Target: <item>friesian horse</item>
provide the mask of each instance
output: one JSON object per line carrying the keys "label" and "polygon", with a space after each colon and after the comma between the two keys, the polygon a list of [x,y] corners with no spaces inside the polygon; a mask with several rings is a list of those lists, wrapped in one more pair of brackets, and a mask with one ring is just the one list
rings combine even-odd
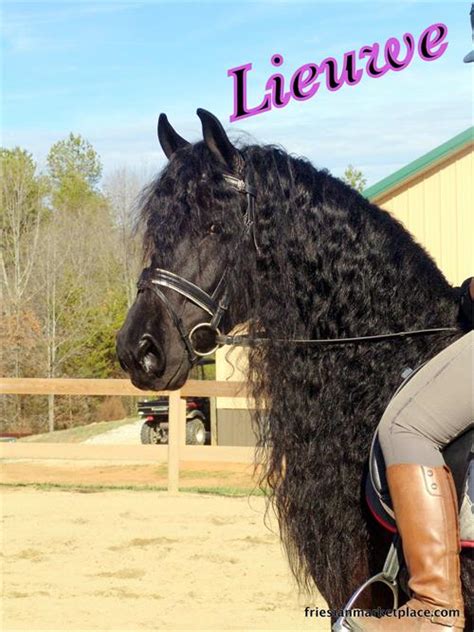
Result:
{"label": "friesian horse", "polygon": [[[275,509],[292,571],[302,588],[315,584],[332,609],[342,608],[353,591],[371,575],[380,571],[390,543],[366,509],[362,485],[371,439],[385,407],[400,383],[404,367],[416,368],[462,335],[455,292],[428,253],[396,219],[324,169],[319,169],[275,146],[234,146],[215,115],[199,108],[204,140],[191,144],[177,134],[163,114],[157,127],[160,143],[169,161],[161,173],[145,190],[141,202],[146,267],[140,277],[137,296],[116,339],[119,361],[137,388],[157,390],[181,388],[200,352],[206,353],[215,345],[217,327],[224,334],[237,324],[246,322],[249,348],[249,390],[256,403],[254,424],[258,438],[258,457],[263,463],[262,482]],[[455,329],[428,335],[315,346],[284,343],[290,339],[334,339],[378,335],[391,332],[443,327]],[[473,560],[462,555],[462,575],[466,604],[472,609]],[[374,589],[361,597],[360,607],[391,606],[389,595]]]}

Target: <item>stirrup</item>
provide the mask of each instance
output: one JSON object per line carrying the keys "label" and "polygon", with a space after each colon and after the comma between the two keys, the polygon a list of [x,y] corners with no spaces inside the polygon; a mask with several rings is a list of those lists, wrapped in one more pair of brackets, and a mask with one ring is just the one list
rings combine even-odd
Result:
{"label": "stirrup", "polygon": [[386,558],[382,571],[370,578],[357,589],[350,598],[344,607],[342,615],[337,620],[332,627],[332,632],[351,632],[353,629],[347,620],[348,614],[363,591],[369,586],[378,582],[383,583],[391,589],[393,596],[393,609],[398,609],[399,592],[397,578],[400,567],[400,539],[397,533],[394,537]]}

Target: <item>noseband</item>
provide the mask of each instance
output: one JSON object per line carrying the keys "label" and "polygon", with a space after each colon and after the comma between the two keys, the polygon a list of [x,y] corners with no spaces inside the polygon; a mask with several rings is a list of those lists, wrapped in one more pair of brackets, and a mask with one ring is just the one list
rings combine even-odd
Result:
{"label": "noseband", "polygon": [[[144,269],[140,277],[137,286],[139,292],[145,289],[151,289],[164,305],[174,325],[179,333],[187,353],[190,364],[194,366],[200,357],[211,355],[223,344],[220,340],[221,334],[219,327],[228,308],[227,278],[228,272],[233,262],[231,256],[217,285],[212,294],[209,294],[191,282],[176,274],[160,268]],[[165,294],[161,291],[160,287],[170,288],[209,314],[211,318],[209,322],[199,322],[189,332],[183,321]],[[230,175],[224,174],[223,178],[239,192],[246,195],[247,201],[242,237],[245,238],[251,231],[256,252],[259,252],[255,228],[255,205],[256,189],[246,181]],[[192,340],[197,331],[211,331],[217,343],[209,350],[199,351]],[[234,254],[241,244],[236,244]]]}
{"label": "noseband", "polygon": [[[227,288],[227,280],[228,272],[233,263],[233,257],[231,256],[217,285],[212,294],[206,292],[193,283],[176,274],[160,268],[148,268],[143,271],[137,284],[138,291],[151,289],[164,305],[184,344],[191,366],[195,365],[200,357],[211,355],[222,345],[247,346],[269,342],[286,343],[308,346],[335,344],[350,344],[366,342],[380,342],[386,340],[448,332],[459,332],[455,327],[442,327],[354,337],[323,339],[289,339],[251,338],[241,335],[222,335],[218,327],[228,309],[229,303]],[[256,253],[260,254],[256,233],[255,210],[256,189],[245,180],[224,173],[224,179],[238,191],[246,195],[247,201],[242,238],[246,238],[251,232]],[[189,331],[169,300],[159,287],[170,288],[209,314],[211,318],[209,322],[200,322]],[[215,345],[208,350],[202,351],[196,349],[193,339],[196,331],[209,330],[215,338]],[[235,246],[234,256],[241,244],[239,239]]]}

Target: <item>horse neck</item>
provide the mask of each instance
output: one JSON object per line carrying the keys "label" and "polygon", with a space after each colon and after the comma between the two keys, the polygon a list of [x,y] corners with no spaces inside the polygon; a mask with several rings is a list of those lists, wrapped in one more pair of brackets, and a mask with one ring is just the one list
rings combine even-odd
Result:
{"label": "horse neck", "polygon": [[[268,329],[292,334],[301,333],[323,336],[372,334],[421,327],[452,325],[455,318],[455,305],[452,289],[432,259],[395,218],[369,202],[354,190],[325,172],[318,171],[304,162],[303,173],[298,173],[298,163],[294,168],[294,192],[285,198],[271,183],[264,184],[264,173],[260,177],[258,212],[262,213],[260,224],[268,223],[261,237],[270,244],[257,268],[255,276],[256,317]],[[275,306],[279,302],[287,303],[286,317],[282,320],[283,311]]]}

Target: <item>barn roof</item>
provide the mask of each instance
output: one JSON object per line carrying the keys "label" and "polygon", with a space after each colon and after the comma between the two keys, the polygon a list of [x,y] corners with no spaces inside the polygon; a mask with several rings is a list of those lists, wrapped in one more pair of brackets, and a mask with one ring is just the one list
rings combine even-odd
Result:
{"label": "barn roof", "polygon": [[451,158],[458,153],[464,150],[473,143],[474,135],[474,125],[434,149],[415,160],[383,179],[363,191],[363,195],[369,199],[373,200],[386,195],[394,189],[398,188],[412,179],[419,176],[424,172],[443,162]]}

